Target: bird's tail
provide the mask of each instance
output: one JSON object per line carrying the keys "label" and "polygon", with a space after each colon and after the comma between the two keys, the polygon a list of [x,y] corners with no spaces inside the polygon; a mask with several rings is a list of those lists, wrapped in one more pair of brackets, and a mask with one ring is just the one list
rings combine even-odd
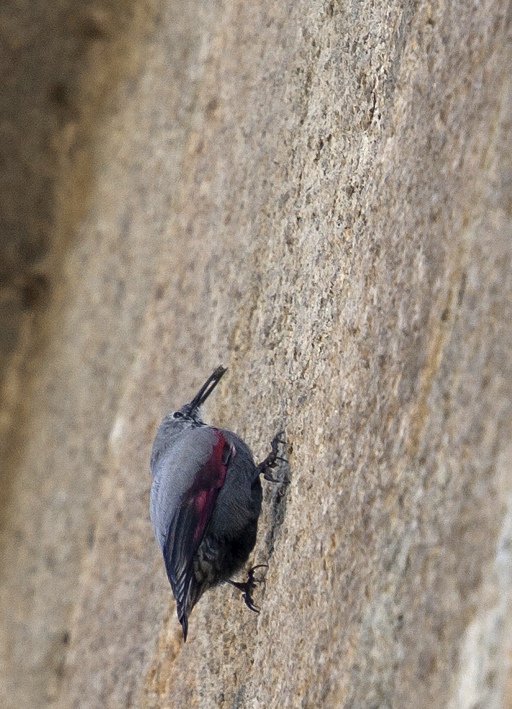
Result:
{"label": "bird's tail", "polygon": [[177,602],[177,611],[178,619],[182,627],[184,642],[186,642],[188,631],[188,618],[193,608],[199,600],[208,586],[205,584],[199,584],[193,575],[190,579],[187,590],[182,599]]}

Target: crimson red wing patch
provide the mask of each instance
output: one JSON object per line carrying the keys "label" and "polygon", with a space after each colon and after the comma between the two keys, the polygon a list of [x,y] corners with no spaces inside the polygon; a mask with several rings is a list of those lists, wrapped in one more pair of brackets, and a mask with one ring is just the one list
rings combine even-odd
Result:
{"label": "crimson red wing patch", "polygon": [[193,483],[183,496],[181,504],[173,518],[169,527],[163,552],[167,574],[177,602],[178,615],[186,640],[188,614],[199,598],[197,585],[193,573],[193,559],[204,536],[220,490],[224,482],[229,461],[235,452],[234,447],[227,442],[220,431],[215,429],[216,439],[210,457],[198,470]]}

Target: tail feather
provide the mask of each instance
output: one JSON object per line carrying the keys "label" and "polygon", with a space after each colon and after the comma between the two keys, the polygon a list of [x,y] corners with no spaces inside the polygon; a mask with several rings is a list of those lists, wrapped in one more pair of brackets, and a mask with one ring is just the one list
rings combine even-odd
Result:
{"label": "tail feather", "polygon": [[192,610],[203,594],[207,587],[205,584],[198,583],[194,576],[191,576],[185,593],[181,595],[177,600],[177,613],[178,619],[182,627],[184,642],[186,642],[188,631],[188,618]]}

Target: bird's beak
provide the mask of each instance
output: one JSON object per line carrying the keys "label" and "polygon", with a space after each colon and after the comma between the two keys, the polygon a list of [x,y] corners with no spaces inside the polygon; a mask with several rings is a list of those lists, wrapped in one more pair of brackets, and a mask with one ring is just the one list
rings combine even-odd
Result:
{"label": "bird's beak", "polygon": [[222,366],[219,366],[212,374],[201,388],[193,399],[188,405],[189,415],[192,415],[206,400],[210,395],[224,374],[228,370]]}

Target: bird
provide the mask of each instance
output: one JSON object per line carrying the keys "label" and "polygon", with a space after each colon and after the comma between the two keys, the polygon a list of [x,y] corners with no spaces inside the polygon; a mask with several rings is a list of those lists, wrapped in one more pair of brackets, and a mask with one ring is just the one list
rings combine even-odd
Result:
{"label": "bird", "polygon": [[185,642],[188,634],[188,620],[192,610],[206,590],[225,581],[242,591],[244,601],[251,610],[258,612],[251,596],[256,582],[254,572],[266,564],[250,568],[246,582],[233,581],[231,577],[242,569],[255,545],[262,502],[261,474],[271,482],[289,482],[276,480],[270,472],[283,458],[278,454],[280,445],[284,443],[283,430],[276,434],[271,443],[271,451],[262,463],[256,465],[250,448],[240,437],[231,431],[206,424],[201,417],[201,408],[227,370],[219,365],[190,402],[164,417],[159,426],[151,449],[150,464],[152,483],[150,497],[150,516],[155,536],[162,552],[167,574],[177,605],[177,613]]}

